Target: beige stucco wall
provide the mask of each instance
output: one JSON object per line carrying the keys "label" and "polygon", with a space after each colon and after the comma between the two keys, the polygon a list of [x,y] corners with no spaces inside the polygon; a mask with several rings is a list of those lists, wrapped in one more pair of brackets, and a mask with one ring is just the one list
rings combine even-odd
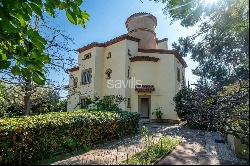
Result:
{"label": "beige stucco wall", "polygon": [[155,91],[151,93],[138,93],[134,90],[131,90],[131,99],[132,97],[131,104],[134,112],[138,112],[138,95],[151,95],[151,113],[158,107],[163,107],[163,118],[168,119],[177,120],[177,115],[174,110],[175,106],[174,107],[173,97],[175,96],[176,92],[175,70],[174,68],[175,64],[175,56],[170,54],[170,55],[165,54],[149,53],[139,53],[138,56],[153,56],[161,59],[157,62],[148,62],[144,61],[134,62],[131,63],[132,69],[132,75],[136,77],[136,79],[142,80],[145,85],[155,85]]}
{"label": "beige stucco wall", "polygon": [[156,26],[156,20],[153,20],[151,15],[141,15],[140,16],[134,17],[128,20],[126,27],[127,26],[128,33],[129,35],[134,37],[140,39],[139,44],[139,48],[146,49],[154,49],[157,47],[155,30]]}
{"label": "beige stucco wall", "polygon": [[168,41],[162,41],[164,42],[157,43],[157,48],[160,49],[168,50]]}
{"label": "beige stucco wall", "polygon": [[[93,48],[80,54],[79,55],[79,71],[72,72],[71,74],[78,77],[78,86],[77,90],[81,93],[72,96],[69,100],[68,109],[70,112],[79,101],[79,97],[86,95],[94,96],[95,95],[102,97],[106,95],[120,95],[126,98],[131,98],[131,108],[127,108],[127,103],[123,103],[119,106],[125,110],[136,112],[138,112],[138,97],[142,95],[149,95],[151,100],[150,107],[150,114],[151,118],[155,118],[151,113],[158,107],[163,107],[163,118],[168,119],[177,120],[178,118],[176,112],[174,111],[175,107],[173,98],[180,88],[181,87],[181,83],[177,81],[177,67],[180,67],[181,74],[186,72],[185,70],[180,62],[176,58],[173,54],[146,53],[138,52],[138,42],[128,40],[124,40],[107,47],[99,47]],[[156,90],[151,93],[139,93],[135,91],[135,89],[127,87],[125,88],[107,88],[107,81],[105,71],[110,68],[112,70],[111,79],[109,79],[114,81],[118,80],[129,81],[133,77],[138,80],[141,80],[144,85],[154,85]],[[159,62],[145,61],[130,62],[128,52],[128,48],[133,56],[151,56],[160,58]],[[85,85],[80,84],[82,69],[92,68],[92,80],[91,84]],[[85,54],[91,52],[91,58],[83,61],[82,59]],[[130,78],[128,78],[128,69],[130,66]],[[111,58],[107,59],[108,53],[111,52]],[[73,86],[72,80],[70,80],[69,86]]]}

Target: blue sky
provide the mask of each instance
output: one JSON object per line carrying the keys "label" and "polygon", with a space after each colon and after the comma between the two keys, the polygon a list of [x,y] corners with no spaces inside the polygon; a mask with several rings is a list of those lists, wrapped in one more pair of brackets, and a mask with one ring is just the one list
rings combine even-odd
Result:
{"label": "blue sky", "polygon": [[[163,15],[162,9],[164,8],[164,4],[160,3],[156,3],[153,1],[145,0],[139,1],[141,0],[84,0],[81,9],[85,10],[90,14],[90,19],[87,23],[85,29],[78,25],[78,26],[71,24],[67,19],[64,12],[61,12],[57,18],[53,20],[53,24],[66,31],[75,41],[75,45],[71,46],[74,48],[79,48],[94,41],[99,42],[104,42],[120,35],[127,33],[126,29],[125,24],[126,19],[131,15],[137,12],[147,12],[152,14],[157,17],[158,24],[156,29],[157,39],[168,38],[169,43],[169,47],[171,50],[171,44],[176,41],[177,41],[179,37],[184,37],[195,33],[196,27],[193,27],[188,29],[181,26],[178,22],[174,22],[171,26],[171,19]],[[186,79],[192,83],[196,81],[198,78],[191,73],[191,69],[193,69],[198,65],[189,58],[185,58],[189,68],[186,68]],[[52,74],[51,73],[51,77],[57,77],[60,79],[58,75]],[[77,54],[74,55],[74,57],[77,58]],[[67,78],[64,83],[67,84]]]}

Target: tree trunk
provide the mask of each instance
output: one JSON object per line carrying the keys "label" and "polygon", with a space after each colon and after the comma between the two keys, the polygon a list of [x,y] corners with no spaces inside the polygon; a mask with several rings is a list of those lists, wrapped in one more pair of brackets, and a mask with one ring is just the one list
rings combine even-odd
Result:
{"label": "tree trunk", "polygon": [[31,93],[31,89],[32,91],[31,86],[31,78],[30,78],[26,80],[25,85],[25,89],[24,87],[25,91],[24,102],[24,107],[23,114],[27,116],[29,115],[31,106],[31,100],[30,102]]}
{"label": "tree trunk", "polygon": [[[32,77],[31,77],[27,79],[25,79],[25,88],[24,86],[25,91],[24,102],[24,107],[23,114],[27,116],[30,114],[31,104],[31,100],[30,100],[32,88],[31,85],[32,87],[31,82],[32,84]],[[39,16],[37,15],[35,15],[35,19],[34,28],[35,31],[38,31]],[[31,73],[33,72],[31,71],[30,71]]]}

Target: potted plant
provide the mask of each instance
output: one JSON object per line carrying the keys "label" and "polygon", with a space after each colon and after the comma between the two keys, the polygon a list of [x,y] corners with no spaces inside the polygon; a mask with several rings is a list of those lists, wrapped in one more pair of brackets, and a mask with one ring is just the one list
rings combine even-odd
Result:
{"label": "potted plant", "polygon": [[162,122],[162,118],[163,112],[162,111],[162,107],[157,107],[153,113],[151,114],[154,115],[155,113],[156,118],[157,123],[158,122]]}

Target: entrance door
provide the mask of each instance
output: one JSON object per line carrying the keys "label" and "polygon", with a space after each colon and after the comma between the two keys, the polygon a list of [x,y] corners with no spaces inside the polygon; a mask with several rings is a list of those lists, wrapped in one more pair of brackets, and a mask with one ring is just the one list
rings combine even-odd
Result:
{"label": "entrance door", "polygon": [[141,112],[141,118],[149,118],[149,98],[141,98],[141,109],[140,114]]}

